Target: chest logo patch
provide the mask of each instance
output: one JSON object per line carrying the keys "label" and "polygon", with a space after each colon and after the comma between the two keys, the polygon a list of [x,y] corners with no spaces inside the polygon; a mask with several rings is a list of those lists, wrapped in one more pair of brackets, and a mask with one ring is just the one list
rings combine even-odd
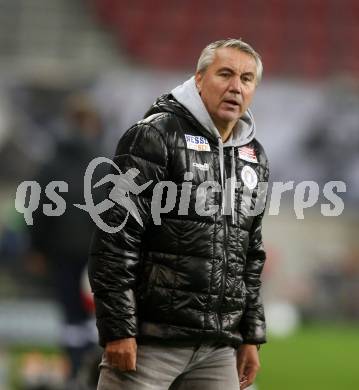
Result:
{"label": "chest logo patch", "polygon": [[244,184],[251,190],[252,190],[257,186],[258,182],[258,177],[254,169],[251,167],[247,165],[245,166],[244,166],[241,173],[241,177]]}
{"label": "chest logo patch", "polygon": [[186,145],[187,143],[187,148],[190,149],[198,151],[211,151],[208,140],[205,137],[201,136],[197,136],[186,134],[185,133]]}
{"label": "chest logo patch", "polygon": [[193,166],[199,169],[200,170],[204,171],[208,171],[209,169],[209,164],[207,163],[199,164],[201,163],[193,162]]}
{"label": "chest logo patch", "polygon": [[253,147],[247,146],[243,146],[238,149],[238,155],[240,159],[253,163],[258,163],[258,161]]}

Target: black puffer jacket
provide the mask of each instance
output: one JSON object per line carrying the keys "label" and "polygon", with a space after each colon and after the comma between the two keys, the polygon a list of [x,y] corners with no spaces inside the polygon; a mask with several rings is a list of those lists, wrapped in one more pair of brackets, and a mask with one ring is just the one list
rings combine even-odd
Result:
{"label": "black puffer jacket", "polygon": [[[154,105],[144,119],[129,129],[119,142],[114,160],[123,173],[132,168],[137,168],[140,172],[135,180],[139,186],[151,180],[152,184],[138,195],[131,194],[143,222],[143,228],[131,215],[122,230],[115,234],[109,234],[97,229],[92,246],[89,267],[90,282],[95,296],[96,312],[101,345],[116,339],[134,336],[139,340],[154,339],[182,342],[214,340],[223,342],[236,347],[243,342],[255,344],[265,343],[265,319],[259,291],[261,283],[260,277],[265,259],[261,231],[262,214],[249,217],[241,206],[243,186],[235,190],[234,215],[221,215],[221,208],[213,215],[201,216],[196,213],[196,192],[200,184],[206,181],[221,182],[218,140],[194,118],[192,114],[170,95],[164,95]],[[249,162],[239,158],[239,147],[224,148],[224,173],[226,177],[231,176],[233,160],[237,181],[241,181],[241,174],[244,166],[250,166],[256,173],[259,182],[268,182],[267,160],[261,145],[254,139],[246,146],[255,153],[257,162]],[[161,225],[155,225],[151,215],[152,190],[158,182],[170,180],[176,184],[177,197],[175,206],[171,211],[161,214]],[[190,193],[188,215],[179,215],[179,202],[185,172],[193,172],[193,178]],[[117,204],[102,216],[108,225],[119,226],[124,220],[128,211]],[[201,205],[207,207],[221,205],[222,194],[217,191],[206,191],[197,196],[197,208]],[[203,142],[203,137],[209,142],[202,152],[188,147],[188,142]],[[257,185],[253,192],[260,196]],[[195,137],[186,140],[185,134]]]}

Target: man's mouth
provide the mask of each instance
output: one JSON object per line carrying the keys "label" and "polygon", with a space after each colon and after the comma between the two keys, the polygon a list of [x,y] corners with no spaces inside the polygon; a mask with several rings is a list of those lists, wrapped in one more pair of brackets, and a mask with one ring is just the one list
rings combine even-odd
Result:
{"label": "man's mouth", "polygon": [[231,106],[236,107],[240,106],[240,103],[234,99],[225,99],[224,102],[225,103]]}

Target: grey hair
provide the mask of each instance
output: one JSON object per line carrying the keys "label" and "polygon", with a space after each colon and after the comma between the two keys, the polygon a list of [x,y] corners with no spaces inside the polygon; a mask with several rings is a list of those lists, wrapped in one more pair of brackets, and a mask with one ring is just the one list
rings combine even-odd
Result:
{"label": "grey hair", "polygon": [[254,59],[256,63],[256,81],[258,84],[262,77],[263,70],[263,66],[261,58],[259,54],[248,44],[240,39],[227,38],[229,39],[219,40],[211,43],[205,47],[202,51],[197,64],[196,72],[204,73],[208,67],[214,60],[215,51],[220,48],[234,48],[251,55]]}

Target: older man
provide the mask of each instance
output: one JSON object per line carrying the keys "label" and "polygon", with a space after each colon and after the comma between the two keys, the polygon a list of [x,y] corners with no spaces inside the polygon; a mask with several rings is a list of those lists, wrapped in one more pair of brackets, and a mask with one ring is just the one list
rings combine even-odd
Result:
{"label": "older man", "polygon": [[265,259],[261,231],[263,211],[257,215],[244,206],[244,194],[249,191],[253,195],[251,202],[261,197],[260,184],[268,181],[267,159],[262,147],[255,138],[255,125],[249,106],[262,73],[262,65],[259,55],[245,42],[234,38],[211,43],[202,51],[194,76],[155,102],[143,119],[128,130],[119,142],[114,161],[122,172],[136,172],[136,186],[148,184],[141,193],[127,193],[136,208],[136,216],[118,203],[106,213],[105,220],[110,226],[119,226],[127,218],[125,227],[113,235],[97,230],[93,242],[89,267],[90,280],[95,298],[100,344],[105,348],[99,384],[100,390],[121,389],[131,390],[159,389],[224,389],[231,390],[248,387],[254,380],[259,367],[258,346],[265,342],[265,319],[260,294],[260,278]]}

